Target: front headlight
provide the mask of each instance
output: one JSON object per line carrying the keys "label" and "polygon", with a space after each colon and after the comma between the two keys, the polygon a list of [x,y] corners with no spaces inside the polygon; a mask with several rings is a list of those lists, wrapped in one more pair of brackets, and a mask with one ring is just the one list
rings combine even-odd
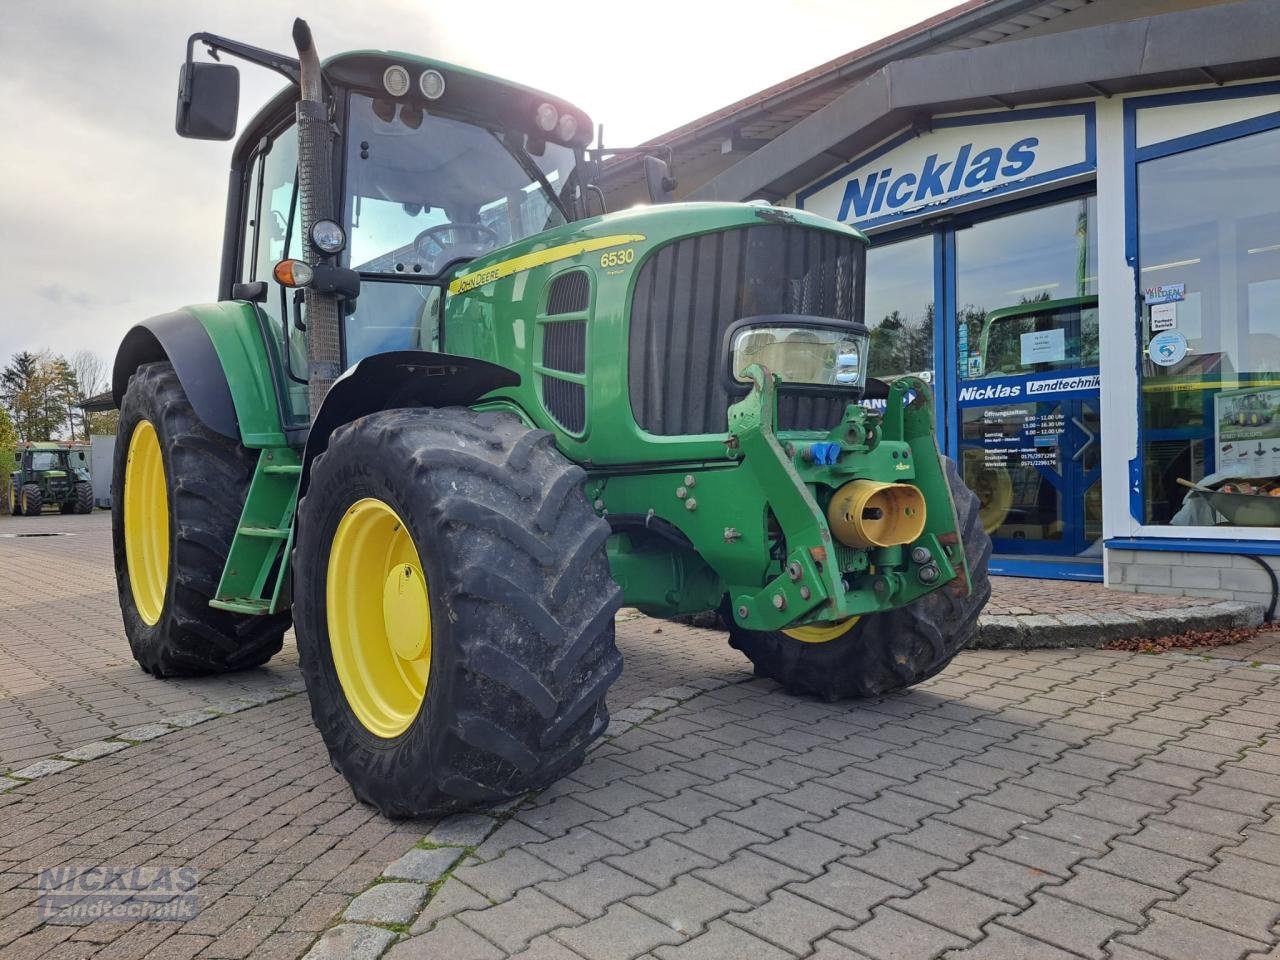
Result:
{"label": "front headlight", "polygon": [[790,323],[771,323],[762,317],[760,323],[741,326],[730,335],[730,366],[732,378],[741,383],[750,382],[745,370],[753,363],[758,363],[790,385],[817,387],[861,388],[865,382],[868,337],[861,325],[817,320],[811,326],[799,319]]}

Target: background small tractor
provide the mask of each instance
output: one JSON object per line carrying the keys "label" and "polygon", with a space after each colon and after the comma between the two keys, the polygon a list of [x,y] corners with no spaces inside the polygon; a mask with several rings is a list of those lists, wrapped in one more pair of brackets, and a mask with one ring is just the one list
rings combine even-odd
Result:
{"label": "background small tractor", "polygon": [[86,514],[94,509],[94,495],[84,449],[53,442],[34,442],[21,445],[14,453],[18,469],[10,473],[8,504],[10,515],[38,516],[45,507],[57,506],[63,514],[73,513]]}
{"label": "background small tractor", "polygon": [[[182,136],[229,140],[237,129],[237,68],[193,59],[196,44],[279,71],[291,83],[247,124],[233,153],[218,300],[147,320],[128,332],[114,362],[113,391],[120,415],[113,484],[113,537],[120,606],[135,659],[157,677],[255,667],[274,655],[292,622],[315,723],[355,794],[390,816],[414,816],[499,801],[551,782],[577,766],[607,725],[606,692],[622,670],[613,619],[624,601],[660,618],[718,610],[758,673],[818,698],[880,695],[932,676],[972,637],[987,596],[988,543],[975,498],[936,449],[932,393],[918,377],[868,383],[863,298],[867,238],[852,228],[809,213],[760,204],[669,204],[672,179],[661,160],[644,158],[653,206],[606,214],[590,118],[562,99],[483,74],[409,54],[360,51],[319,62],[308,27],[295,22],[296,59],[204,33],[192,36],[180,76],[177,127]],[[881,414],[858,403],[871,395],[886,401]]]}

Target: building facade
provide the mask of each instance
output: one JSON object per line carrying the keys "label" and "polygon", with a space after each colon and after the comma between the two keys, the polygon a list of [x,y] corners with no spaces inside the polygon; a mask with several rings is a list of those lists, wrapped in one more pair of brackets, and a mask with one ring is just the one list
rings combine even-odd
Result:
{"label": "building facade", "polygon": [[[1280,1],[1201,4],[1144,5],[1103,0],[1094,3],[1023,4],[1023,13],[1058,9],[1036,29],[964,48],[962,31],[948,38],[951,49],[888,61],[717,173],[681,186],[689,199],[754,199],[814,211],[859,227],[873,238],[867,267],[866,321],[872,332],[872,376],[925,375],[936,387],[938,440],[983,502],[983,521],[994,542],[993,573],[1106,581],[1111,587],[1273,602],[1280,541]],[[969,3],[929,28],[959,27],[994,4]],[[1003,3],[1000,14],[1017,18],[1019,9]]]}

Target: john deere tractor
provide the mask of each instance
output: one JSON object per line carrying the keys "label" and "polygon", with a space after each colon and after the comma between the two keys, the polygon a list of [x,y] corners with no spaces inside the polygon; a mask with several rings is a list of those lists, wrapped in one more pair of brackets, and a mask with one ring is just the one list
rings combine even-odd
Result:
{"label": "john deere tractor", "polygon": [[94,505],[93,489],[83,450],[55,442],[30,442],[22,445],[15,453],[17,469],[11,472],[8,494],[9,512],[13,515],[37,516],[48,506],[57,506],[62,514],[75,513],[84,514],[92,512]]}
{"label": "john deere tractor", "polygon": [[[393,817],[434,813],[507,799],[572,771],[607,724],[606,693],[622,669],[613,620],[622,603],[662,618],[717,609],[759,674],[821,699],[881,695],[932,676],[970,639],[987,596],[988,545],[974,498],[936,449],[931,390],[917,378],[868,383],[863,301],[866,238],[851,228],[801,211],[756,204],[659,204],[606,214],[589,118],[572,104],[529,88],[420,56],[360,50],[319,63],[308,27],[294,25],[296,59],[204,33],[192,36],[181,71],[176,129],[186,137],[230,140],[237,126],[237,69],[194,57],[197,45],[278,71],[290,82],[247,126],[233,151],[218,299],[153,318],[129,330],[115,359],[113,389],[121,413],[113,483],[115,564],[126,631],[136,660],[157,677],[254,667],[273,656],[292,622],[314,719],[354,794]],[[669,170],[653,156],[642,159],[656,200],[669,200]],[[882,414],[859,405],[867,397],[884,400]]]}

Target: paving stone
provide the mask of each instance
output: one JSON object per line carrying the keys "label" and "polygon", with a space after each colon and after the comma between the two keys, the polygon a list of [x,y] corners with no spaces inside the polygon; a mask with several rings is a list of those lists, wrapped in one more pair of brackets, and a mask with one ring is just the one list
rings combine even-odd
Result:
{"label": "paving stone", "polygon": [[[1161,904],[1162,910],[1218,927],[1224,927],[1243,936],[1265,943],[1273,938],[1272,929],[1280,918],[1280,904],[1255,896],[1226,888],[1191,877],[1185,881],[1186,891],[1177,898]],[[1280,880],[1280,871],[1272,871],[1274,880]],[[1213,870],[1204,875],[1212,880]],[[1265,888],[1261,892],[1272,892]]]}
{"label": "paving stone", "polygon": [[740,849],[752,844],[767,843],[770,837],[719,817],[712,817],[704,823],[690,830],[671,834],[667,837],[673,842],[714,859],[723,859]]}
{"label": "paving stone", "polygon": [[396,939],[396,934],[390,930],[359,924],[342,924],[328,930],[305,955],[305,960],[373,960],[381,955],[390,943]]}
{"label": "paving stone", "polygon": [[115,735],[117,739],[139,742],[146,742],[172,732],[174,728],[162,723],[148,723],[126,729],[121,731]]}
{"label": "paving stone", "polygon": [[1047,884],[1057,882],[1057,878],[1040,870],[998,858],[984,852],[977,852],[971,862],[957,870],[938,874],[943,878],[981,893],[995,897],[1015,906],[1024,907],[1031,903],[1031,894]]}
{"label": "paving stone", "polygon": [[744,850],[737,853],[726,862],[710,868],[696,870],[694,876],[755,904],[763,904],[774,890],[789,882],[808,879],[804,874],[778,862]]}
{"label": "paving stone", "polygon": [[1154,908],[1148,915],[1149,924],[1137,934],[1121,937],[1120,943],[1151,953],[1165,960],[1204,960],[1211,957],[1234,957],[1266,946],[1233,933]]}
{"label": "paving stone", "polygon": [[1035,894],[1033,906],[1017,915],[1001,918],[1001,924],[1066,950],[1099,960],[1103,960],[1106,954],[1105,948],[1118,934],[1131,932],[1137,928],[1135,924],[1131,924],[1072,902],[1053,896],[1051,892]]}
{"label": "paving stone", "polygon": [[1135,924],[1143,922],[1147,910],[1154,904],[1168,899],[1169,892],[1140,882],[1083,866],[1076,868],[1073,877],[1064,884],[1052,887],[1051,892],[1055,896],[1101,913]]}
{"label": "paving stone", "polygon": [[749,911],[726,914],[725,920],[793,953],[803,954],[808,951],[811,943],[834,930],[850,925],[849,918],[826,907],[782,889],[774,893],[764,905]]}
{"label": "paving stone", "polygon": [[1172,855],[1130,845],[1118,840],[1109,853],[1095,860],[1088,861],[1087,865],[1103,871],[1155,886],[1174,894],[1181,892],[1183,878],[1201,866],[1197,862]]}
{"label": "paving stone", "polygon": [[99,740],[90,742],[74,749],[61,752],[59,756],[65,759],[82,762],[95,759],[115,753],[128,748],[129,744],[118,740]]}
{"label": "paving stone", "polygon": [[[1078,955],[1060,949],[1044,942],[1003,926],[997,923],[988,930],[985,938],[971,947],[949,951],[942,955],[945,960],[1078,960]],[[1113,954],[1112,960],[1122,960],[1119,956]]]}
{"label": "paving stone", "polygon": [[543,881],[558,879],[564,876],[563,872],[523,850],[511,849],[494,859],[481,863],[466,863],[456,868],[452,875],[496,903],[507,899],[522,888]]}
{"label": "paving stone", "polygon": [[678,946],[660,946],[652,952],[661,960],[725,960],[741,958],[747,960],[790,960],[790,954],[744,930],[722,920],[717,920],[708,925],[706,932]]}
{"label": "paving stone", "polygon": [[424,842],[438,846],[475,846],[483,842],[498,825],[498,821],[493,817],[477,813],[463,813],[448,816],[435,825],[424,838]]}
{"label": "paving stone", "polygon": [[691,937],[701,933],[709,921],[730,911],[746,909],[749,905],[746,901],[691,875],[677,877],[671,885],[653,894],[628,898],[627,903],[684,936]]}
{"label": "paving stone", "polygon": [[427,932],[440,920],[465,910],[482,909],[491,905],[489,900],[457,879],[450,876],[436,891],[414,921],[410,933],[416,934]]}
{"label": "paving stone", "polygon": [[889,907],[882,906],[876,910],[872,918],[850,931],[837,931],[831,935],[831,939],[876,960],[908,960],[912,958],[932,957],[948,949],[964,945],[967,941],[954,934],[899,912]]}
{"label": "paving stone", "polygon": [[444,848],[431,849],[412,849],[390,864],[382,872],[382,877],[430,883],[434,882],[446,873],[464,854],[460,848]]}
{"label": "paving stone", "polygon": [[385,960],[462,960],[504,960],[506,953],[451,916],[440,921],[431,932],[403,940],[392,947],[385,955]]}
{"label": "paving stone", "polygon": [[454,915],[456,919],[508,953],[514,953],[524,949],[532,939],[562,926],[570,926],[584,923],[584,918],[534,888],[526,888],[504,903],[482,909],[465,911]]}
{"label": "paving stone", "polygon": [[753,852],[785,864],[803,872],[815,876],[821,873],[829,863],[849,853],[849,848],[840,842],[814,833],[801,826],[789,831],[785,837],[769,842],[761,842],[752,847]]}
{"label": "paving stone", "polygon": [[891,898],[900,896],[906,892],[904,888],[858,869],[839,863],[834,863],[821,875],[809,881],[788,884],[786,890],[828,907],[854,920],[861,921],[869,919],[876,906]]}
{"label": "paving stone", "polygon": [[992,919],[1012,911],[1009,904],[942,878],[935,877],[928,880],[924,889],[907,898],[890,901],[889,906],[936,926],[974,941],[981,939],[983,929]]}
{"label": "paving stone", "polygon": [[624,902],[611,905],[603,916],[579,926],[558,930],[553,934],[556,939],[589,960],[612,960],[635,956],[663,944],[679,943],[685,939],[683,935],[667,925],[657,922]]}
{"label": "paving stone", "polygon": [[415,919],[418,909],[426,897],[429,888],[424,884],[401,882],[388,882],[375,885],[355,898],[344,912],[344,918],[350,921],[358,921],[391,924],[408,923]]}
{"label": "paving stone", "polygon": [[598,917],[604,913],[608,906],[632,896],[655,893],[655,887],[633,876],[602,862],[590,864],[582,871],[558,881],[539,883],[538,889],[582,915],[588,917]]}
{"label": "paving stone", "polygon": [[613,841],[616,848],[607,853],[621,853],[625,849],[639,849],[657,837],[667,834],[675,834],[684,829],[683,825],[659,815],[642,807],[636,807],[619,816],[591,823],[589,827],[592,831]]}
{"label": "paving stone", "polygon": [[473,855],[477,860],[488,861],[497,858],[510,849],[524,845],[542,842],[547,839],[547,835],[534,829],[517,819],[511,819],[502,824],[473,850]]}

